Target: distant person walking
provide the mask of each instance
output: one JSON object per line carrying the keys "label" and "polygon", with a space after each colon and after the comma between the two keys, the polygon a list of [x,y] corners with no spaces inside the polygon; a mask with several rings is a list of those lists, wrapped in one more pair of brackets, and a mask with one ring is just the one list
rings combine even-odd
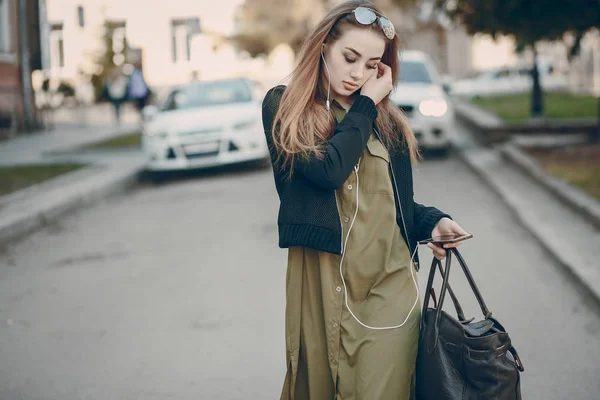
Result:
{"label": "distant person walking", "polygon": [[140,112],[145,107],[147,103],[151,93],[149,88],[143,76],[140,64],[136,63],[129,79],[128,94],[129,99],[134,101],[137,107]]}
{"label": "distant person walking", "polygon": [[114,109],[116,123],[120,125],[121,119],[121,106],[127,99],[127,93],[129,81],[119,68],[113,68],[108,74],[103,88],[102,97],[111,103]]}

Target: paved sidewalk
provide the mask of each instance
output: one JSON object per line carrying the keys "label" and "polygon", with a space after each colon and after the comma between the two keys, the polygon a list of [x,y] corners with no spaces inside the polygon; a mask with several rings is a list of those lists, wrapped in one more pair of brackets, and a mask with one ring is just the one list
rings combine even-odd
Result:
{"label": "paved sidewalk", "polygon": [[597,250],[600,246],[600,234],[592,224],[557,198],[543,186],[529,176],[523,173],[502,156],[501,147],[484,148],[477,145],[470,129],[460,125],[462,141],[456,145],[460,158],[481,177],[483,182],[491,187],[512,211],[517,219],[532,234],[532,239],[536,240],[566,268],[589,293],[600,303],[600,262],[597,256]]}
{"label": "paved sidewalk", "polygon": [[117,193],[122,192],[136,182],[139,174],[143,169],[145,161],[140,149],[109,151],[102,150],[90,152],[76,151],[80,146],[134,132],[139,129],[136,115],[129,110],[120,126],[115,126],[109,110],[105,105],[101,105],[84,111],[88,113],[85,119],[75,119],[79,110],[62,110],[56,121],[55,129],[29,134],[24,134],[12,139],[0,142],[0,166],[4,166],[66,162],[76,162],[87,164],[84,168],[4,196],[0,196],[0,242],[16,239],[30,232],[70,211]]}
{"label": "paved sidewalk", "polygon": [[[54,162],[52,156],[75,148],[79,146],[121,135],[139,130],[136,116],[132,114],[132,109],[125,115],[123,123],[118,126],[113,123],[109,109],[102,105],[86,111],[74,110],[61,110],[53,129],[26,134],[22,134],[12,139],[0,141],[0,165],[16,165],[34,163]],[[77,120],[77,114],[85,112],[95,115],[94,119],[90,119],[84,124]],[[68,117],[73,118],[69,123]]]}

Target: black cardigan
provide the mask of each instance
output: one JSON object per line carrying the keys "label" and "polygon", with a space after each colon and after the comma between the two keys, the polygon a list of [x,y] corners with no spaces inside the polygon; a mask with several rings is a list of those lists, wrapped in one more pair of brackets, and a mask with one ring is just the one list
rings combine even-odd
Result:
{"label": "black cardigan", "polygon": [[[286,179],[290,168],[282,169],[274,164],[277,156],[272,136],[272,126],[285,86],[281,85],[269,90],[262,103],[262,119],[273,168],[276,188],[280,201],[278,218],[279,240],[279,247],[302,246],[336,254],[342,254],[342,228],[335,196],[335,190],[341,187],[352,172],[360,157],[374,128],[374,122],[377,116],[377,110],[373,101],[368,97],[359,95],[343,119],[336,127],[333,137],[328,141],[324,159],[319,159],[313,156],[307,161],[295,160],[293,179]],[[427,207],[413,201],[412,168],[409,155],[406,150],[397,150],[390,153],[391,168],[397,184],[393,182],[397,212],[397,222],[412,255],[418,240],[429,238],[435,225],[441,218],[450,216],[433,207]],[[407,234],[404,229],[400,215],[404,216]],[[418,255],[414,261],[418,269]],[[399,208],[399,202],[402,206],[402,214]]]}

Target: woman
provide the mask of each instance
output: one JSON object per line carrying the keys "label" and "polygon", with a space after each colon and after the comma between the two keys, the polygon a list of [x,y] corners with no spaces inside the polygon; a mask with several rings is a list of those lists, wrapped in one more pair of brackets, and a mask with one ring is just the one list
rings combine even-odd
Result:
{"label": "woman", "polygon": [[[411,164],[419,159],[416,140],[405,117],[388,98],[398,75],[398,40],[392,25],[371,2],[349,1],[338,6],[325,17],[306,41],[288,87],[278,86],[268,92],[263,102],[263,124],[271,153],[276,187],[280,200],[278,222],[280,247],[289,248],[286,290],[286,334],[287,372],[281,398],[298,400],[409,399],[413,391],[420,314],[418,292],[413,264],[418,269],[417,241],[434,236],[466,234],[464,230],[444,212],[414,202]],[[430,245],[436,257],[443,259],[445,249]]]}

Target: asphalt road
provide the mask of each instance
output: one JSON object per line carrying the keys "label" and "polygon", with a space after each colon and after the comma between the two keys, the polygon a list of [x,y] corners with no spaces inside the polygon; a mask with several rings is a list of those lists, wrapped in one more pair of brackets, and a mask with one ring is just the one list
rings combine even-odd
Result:
{"label": "asphalt road", "polygon": [[[145,399],[278,399],[285,370],[284,313],[286,251],[277,248],[276,216],[278,203],[270,169],[229,169],[175,178],[159,184],[143,184],[126,194],[71,215],[0,252],[0,400]],[[491,310],[508,330],[527,370],[521,375],[524,399],[560,400],[600,398],[600,310],[519,225],[497,197],[456,158],[425,161],[415,173],[417,200],[443,209],[476,237],[460,247]],[[481,316],[457,268],[452,282],[470,316]],[[423,247],[420,283],[424,285],[431,254]]]}

